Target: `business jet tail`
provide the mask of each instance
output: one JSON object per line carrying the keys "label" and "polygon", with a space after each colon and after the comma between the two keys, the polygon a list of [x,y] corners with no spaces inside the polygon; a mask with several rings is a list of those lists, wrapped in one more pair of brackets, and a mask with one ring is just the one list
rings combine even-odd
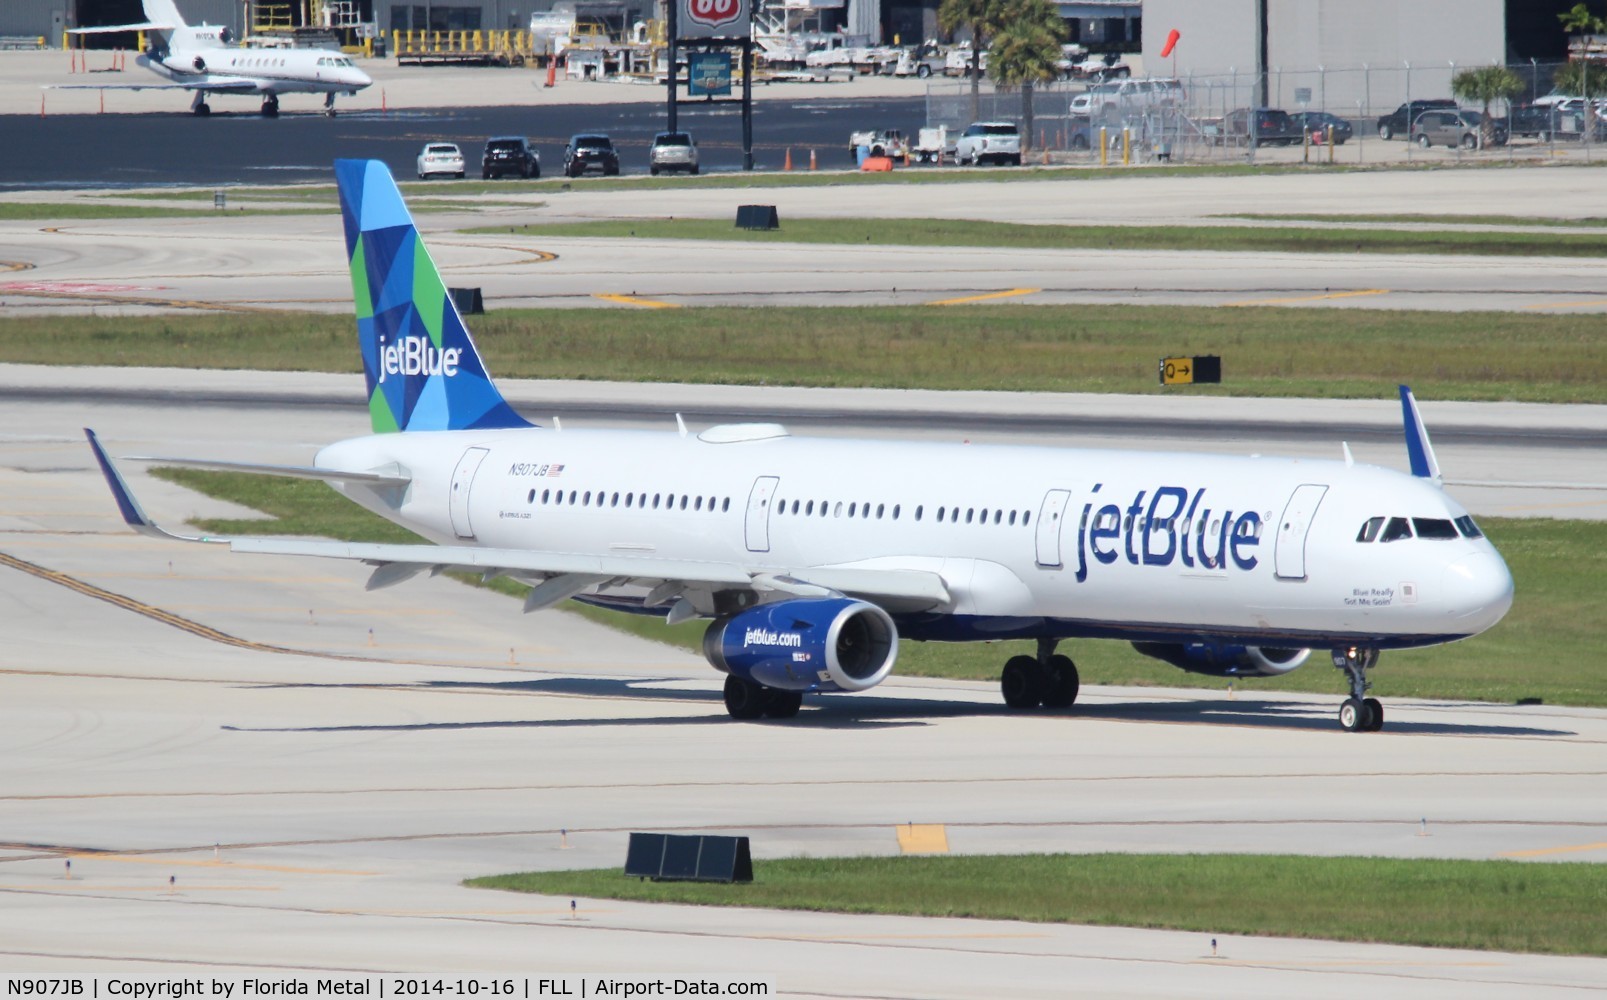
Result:
{"label": "business jet tail", "polygon": [[375,160],[339,160],[335,162],[372,426],[375,432],[510,428],[531,426],[508,405],[491,380],[433,260],[427,251],[387,165]]}

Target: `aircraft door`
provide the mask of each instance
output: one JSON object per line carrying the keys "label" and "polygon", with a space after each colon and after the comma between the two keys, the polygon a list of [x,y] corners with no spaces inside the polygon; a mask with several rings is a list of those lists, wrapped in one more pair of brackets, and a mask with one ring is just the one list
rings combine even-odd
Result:
{"label": "aircraft door", "polygon": [[779,483],[779,477],[769,476],[757,477],[751,490],[746,513],[745,532],[747,549],[751,552],[768,552],[770,548],[768,534],[768,523],[772,499]]}
{"label": "aircraft door", "polygon": [[457,465],[452,478],[449,505],[450,516],[454,532],[458,538],[470,539],[475,538],[469,512],[469,500],[475,475],[480,465],[488,453],[488,449],[479,447],[468,448]]}
{"label": "aircraft door", "polygon": [[1062,568],[1061,537],[1064,516],[1071,492],[1064,490],[1050,490],[1044,498],[1038,517],[1036,532],[1037,566],[1047,569]]}
{"label": "aircraft door", "polygon": [[1328,488],[1326,485],[1302,484],[1295,489],[1288,502],[1278,525],[1275,549],[1275,574],[1277,578],[1287,580],[1306,580],[1305,547],[1311,521]]}

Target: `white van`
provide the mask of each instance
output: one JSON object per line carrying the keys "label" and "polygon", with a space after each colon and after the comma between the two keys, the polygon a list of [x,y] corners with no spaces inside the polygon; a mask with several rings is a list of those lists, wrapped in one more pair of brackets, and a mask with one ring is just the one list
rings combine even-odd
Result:
{"label": "white van", "polygon": [[1158,110],[1181,108],[1186,96],[1181,82],[1174,78],[1136,78],[1095,84],[1085,93],[1072,99],[1069,113],[1114,121],[1130,115],[1140,115]]}

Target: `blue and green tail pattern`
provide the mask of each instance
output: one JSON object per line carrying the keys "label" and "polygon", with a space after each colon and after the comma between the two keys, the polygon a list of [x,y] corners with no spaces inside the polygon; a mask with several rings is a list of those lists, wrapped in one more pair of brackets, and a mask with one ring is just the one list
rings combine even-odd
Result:
{"label": "blue and green tail pattern", "polygon": [[511,409],[493,384],[385,163],[371,160],[338,160],[335,164],[372,425],[375,432],[508,428],[531,426]]}

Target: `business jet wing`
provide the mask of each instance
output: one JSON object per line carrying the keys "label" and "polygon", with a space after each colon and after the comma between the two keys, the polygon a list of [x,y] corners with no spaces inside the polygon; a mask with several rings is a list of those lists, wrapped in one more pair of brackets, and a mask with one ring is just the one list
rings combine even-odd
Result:
{"label": "business jet wing", "polygon": [[[125,522],[136,532],[163,539],[228,545],[231,551],[343,559],[375,566],[366,589],[381,589],[427,571],[457,570],[492,575],[534,576],[541,578],[526,600],[526,612],[548,607],[601,583],[628,582],[651,586],[675,597],[676,585],[739,588],[796,595],[848,595],[874,601],[894,601],[920,610],[950,603],[950,594],[940,575],[929,571],[854,567],[817,567],[778,573],[773,569],[751,569],[732,563],[624,555],[599,555],[458,545],[362,543],[280,537],[181,535],[160,527],[144,511],[92,430],[84,431]],[[332,470],[183,459],[187,466],[359,483],[371,486],[404,486],[411,480],[399,473],[351,473]]]}
{"label": "business jet wing", "polygon": [[71,35],[96,34],[124,32],[153,31],[172,31],[184,25],[178,24],[167,24],[148,21],[118,25],[106,25],[69,29],[67,33]]}
{"label": "business jet wing", "polygon": [[214,77],[204,81],[182,82],[163,82],[120,84],[68,84],[44,85],[46,89],[126,90],[130,91],[157,90],[201,91],[209,93],[253,94],[269,90],[266,80],[246,77]]}

